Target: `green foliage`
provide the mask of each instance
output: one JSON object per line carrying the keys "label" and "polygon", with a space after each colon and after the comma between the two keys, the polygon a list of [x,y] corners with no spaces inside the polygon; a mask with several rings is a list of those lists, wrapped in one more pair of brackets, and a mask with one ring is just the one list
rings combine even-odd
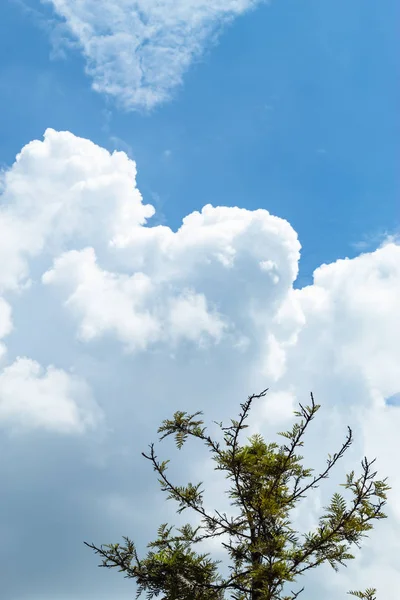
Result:
{"label": "green foliage", "polygon": [[356,591],[352,591],[348,592],[348,594],[353,595],[361,599],[366,600],[376,600],[376,595],[375,597],[376,589],[374,588],[369,588],[364,592]]}
{"label": "green foliage", "polygon": [[[159,463],[151,443],[149,455],[141,454],[152,463],[162,490],[169,493],[168,497],[179,504],[178,514],[189,507],[201,516],[201,524],[194,530],[189,523],[177,531],[179,535],[171,536],[172,528],[163,523],[158,530],[158,539],[148,544],[149,551],[146,558],[140,562],[133,542],[127,537],[124,545],[114,544],[98,547],[84,542],[103,558],[102,567],[116,567],[128,577],[136,579],[138,587],[136,599],[146,590],[148,600],[164,592],[164,600],[224,600],[228,591],[232,600],[295,600],[305,588],[282,597],[284,584],[293,582],[307,570],[328,562],[335,571],[355,557],[348,551],[352,544],[357,544],[373,528],[372,521],[387,518],[382,509],[386,502],[386,493],[390,488],[384,481],[375,481],[376,472],[371,472],[372,461],[362,460],[362,475],[354,481],[354,471],[347,475],[345,483],[341,485],[352,492],[353,498],[349,505],[339,493],[334,493],[315,531],[304,534],[301,542],[298,533],[290,527],[289,513],[308,490],[316,488],[352,443],[352,432],[349,427],[346,440],[338,453],[328,457],[326,470],[312,478],[313,469],[305,469],[300,463],[303,457],[295,454],[295,450],[303,445],[303,437],[307,427],[319,409],[311,395],[311,406],[302,407],[294,414],[302,419],[290,431],[278,433],[289,442],[279,447],[276,443],[267,444],[259,433],[248,438],[249,444],[240,447],[238,439],[254,400],[265,396],[265,390],[260,394],[251,396],[241,407],[240,419],[227,428],[217,423],[224,433],[225,449],[206,435],[202,420],[194,420],[201,412],[190,415],[181,411],[175,412],[173,420],[165,420],[158,430],[162,439],[174,434],[177,448],[181,450],[189,436],[200,439],[208,446],[216,463],[215,469],[224,471],[232,484],[229,493],[232,505],[240,506],[241,516],[230,519],[216,510],[213,515],[204,510],[202,483],[174,486],[166,476],[168,460]],[[217,572],[218,561],[212,561],[207,554],[199,554],[192,548],[196,543],[228,533],[229,543],[221,542],[231,558],[231,576],[224,580]],[[347,592],[364,600],[376,600],[374,588],[363,592]]]}

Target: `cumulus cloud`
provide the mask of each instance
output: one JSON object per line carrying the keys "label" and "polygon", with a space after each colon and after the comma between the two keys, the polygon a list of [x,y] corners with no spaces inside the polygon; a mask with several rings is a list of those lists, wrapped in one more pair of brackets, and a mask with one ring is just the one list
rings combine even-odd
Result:
{"label": "cumulus cloud", "polygon": [[[189,340],[207,344],[207,340],[218,342],[227,334],[235,344],[243,342],[246,328],[266,328],[265,314],[259,309],[268,302],[270,315],[279,306],[297,274],[300,245],[295,232],[285,220],[271,215],[265,210],[249,211],[244,209],[208,206],[187,216],[176,234],[167,226],[143,227],[154,212],[153,206],[144,204],[136,185],[136,164],[122,152],[110,153],[87,140],[49,129],[45,133],[44,140],[32,142],[23,148],[12,168],[4,174],[3,208],[0,212],[0,230],[5,233],[0,251],[0,260],[5,265],[0,271],[0,283],[6,291],[18,289],[29,281],[28,261],[39,256],[57,257],[53,267],[43,278],[44,283],[62,284],[70,293],[66,302],[70,310],[80,319],[79,332],[82,339],[89,340],[112,330],[129,347],[145,348],[153,342]],[[97,264],[98,252],[118,269],[112,273]],[[75,249],[89,244],[85,250]]]}
{"label": "cumulus cloud", "polygon": [[[279,378],[295,368],[295,361],[300,348],[304,349],[302,372],[304,376],[309,372],[321,371],[325,374],[329,362],[329,372],[333,375],[346,372],[351,376],[357,375],[373,389],[380,389],[384,397],[397,393],[400,387],[400,373],[397,367],[400,359],[400,349],[397,342],[400,334],[400,321],[394,317],[400,293],[400,245],[390,242],[370,253],[361,255],[353,259],[340,260],[328,265],[323,265],[315,271],[313,284],[304,288],[289,290],[284,302],[271,323],[268,342],[274,349],[276,361],[286,366],[279,371]],[[326,351],[321,355],[319,347],[323,345]]]}
{"label": "cumulus cloud", "polygon": [[400,388],[400,347],[398,343],[400,336],[400,319],[395,318],[400,296],[400,245],[388,243],[374,252],[362,255],[352,260],[340,260],[330,265],[324,265],[315,271],[313,285],[296,292],[299,303],[311,330],[310,336],[318,340],[318,335],[329,336],[332,353],[340,346],[341,352],[335,351],[335,359],[330,368],[340,371],[359,372],[361,378],[373,389],[379,390],[384,397],[397,393]]}
{"label": "cumulus cloud", "polygon": [[95,424],[95,417],[89,391],[85,384],[64,371],[50,366],[45,372],[38,363],[27,358],[18,358],[14,363],[4,369],[0,374],[0,423],[13,429],[43,429],[63,433],[81,433]]}
{"label": "cumulus cloud", "polygon": [[[268,301],[270,313],[278,306],[296,274],[299,245],[296,234],[286,221],[272,216],[265,210],[251,212],[243,209],[220,207],[215,208],[209,205],[187,217],[176,234],[164,226],[150,228],[133,227],[129,237],[119,236],[113,246],[123,250],[121,261],[126,267],[130,262],[133,275],[106,272],[97,266],[94,248],[88,248],[79,252],[72,251],[56,259],[53,268],[43,275],[43,283],[61,285],[71,292],[65,304],[81,321],[79,328],[80,336],[87,340],[112,330],[120,340],[132,348],[146,348],[149,344],[159,341],[176,342],[184,339],[203,344],[207,338],[217,343],[226,335],[232,343],[238,344],[250,330],[264,329],[266,322],[260,322],[260,308]],[[270,268],[265,269],[265,257],[269,258]],[[241,289],[237,289],[237,280],[242,282]]]}
{"label": "cumulus cloud", "polygon": [[261,0],[103,0],[45,0],[52,3],[55,10],[63,19],[68,30],[81,48],[87,63],[87,72],[93,79],[93,88],[97,91],[116,97],[125,109],[151,109],[169,98],[174,88],[181,84],[183,76],[193,61],[200,57],[206,45],[212,41],[222,26],[259,4]]}
{"label": "cumulus cloud", "polygon": [[12,168],[2,174],[2,204],[0,208],[0,291],[7,289],[16,289],[28,281],[28,261],[44,253],[54,253],[73,244],[91,242],[101,239],[113,240],[114,235],[125,235],[133,226],[143,224],[154,212],[153,206],[142,204],[142,198],[135,185],[136,165],[122,152],[110,153],[87,140],[77,138],[69,132],[57,132],[49,128],[45,133],[43,141],[36,140],[26,145],[18,155]]}
{"label": "cumulus cloud", "polygon": [[[73,237],[74,243],[94,233],[90,216],[100,197],[95,191],[100,187],[110,203],[114,203],[114,221],[108,220],[108,213],[98,214],[102,233],[112,237],[114,231],[121,231],[120,223],[140,223],[152,210],[142,204],[140,195],[131,184],[135,177],[135,165],[128,162],[125,153],[114,153],[113,158],[105,151],[85,140],[83,146],[75,146],[73,135],[47,130],[44,142],[34,141],[23,148],[12,168],[2,173],[1,180],[0,230],[0,294],[26,293],[30,285],[30,265],[33,260],[69,247]],[[69,390],[75,390],[75,385],[68,374],[61,371],[49,371],[41,378],[37,362],[15,362],[3,372],[3,385],[0,395],[2,418],[16,421],[20,415],[21,423],[50,428],[52,422],[55,430],[82,430],[90,420],[88,416],[83,417]],[[0,297],[0,339],[10,334],[13,328],[10,301]],[[91,176],[87,176],[87,170],[94,155],[89,155],[92,146],[100,151],[95,160],[100,169],[90,168]],[[118,172],[125,174],[117,178],[119,183],[114,189],[114,197],[107,189]],[[55,397],[60,393],[59,402],[49,403],[53,384]],[[110,163],[106,160],[109,170],[101,168],[104,157],[112,158]],[[9,390],[15,391],[20,397],[12,402]],[[0,344],[0,355],[6,355],[6,346]],[[33,395],[33,401],[29,402],[30,389]],[[24,405],[23,394],[28,396]],[[82,194],[86,198],[82,204]]]}
{"label": "cumulus cloud", "polygon": [[99,268],[93,248],[87,248],[79,252],[73,250],[56,259],[54,267],[43,275],[43,283],[62,284],[72,292],[65,304],[79,319],[79,336],[87,342],[108,332],[115,335],[131,350],[145,350],[149,344],[165,339],[172,340],[186,339],[201,343],[205,335],[218,341],[225,325],[217,315],[209,311],[204,295],[187,290],[178,295],[168,294],[167,286],[157,286],[147,274],[139,272],[130,276],[108,272]]}
{"label": "cumulus cloud", "polygon": [[[392,241],[352,260],[340,260],[315,270],[313,284],[294,290],[301,248],[291,224],[262,210],[207,206],[186,216],[177,231],[147,223],[155,209],[144,204],[136,185],[136,165],[122,153],[112,153],[66,132],[47,131],[43,141],[28,143],[4,177],[0,226],[8,235],[0,262],[0,279],[5,300],[0,306],[0,333],[13,346],[21,312],[14,311],[12,331],[10,309],[19,289],[19,301],[31,315],[30,298],[37,293],[36,309],[56,316],[65,328],[54,348],[54,362],[64,368],[43,370],[35,359],[13,359],[0,373],[0,417],[4,426],[24,423],[60,431],[85,431],[93,422],[97,411],[89,407],[90,394],[81,380],[67,372],[70,365],[76,367],[92,387],[105,412],[111,439],[90,443],[98,464],[105,463],[100,473],[90,470],[74,480],[75,499],[64,499],[61,511],[71,533],[68,570],[62,560],[52,563],[53,586],[39,556],[29,568],[41,574],[30,594],[46,599],[63,590],[64,598],[93,593],[93,583],[101,581],[93,595],[104,600],[117,594],[125,600],[133,591],[106,577],[100,580],[90,556],[76,556],[75,550],[84,535],[95,542],[117,541],[133,525],[143,548],[157,529],[153,514],[170,510],[170,522],[177,522],[174,506],[166,506],[150,468],[147,472],[140,453],[153,440],[160,421],[178,410],[204,410],[206,423],[234,418],[245,395],[271,385],[271,393],[253,409],[249,434],[259,430],[267,439],[291,425],[292,413],[298,402],[306,403],[311,389],[322,409],[302,451],[307,466],[323,467],[327,453],[338,450],[349,423],[358,441],[338,468],[340,484],[363,456],[378,457],[378,474],[390,476],[389,525],[380,524],[364,554],[366,563],[355,561],[358,587],[345,575],[311,579],[310,598],[324,597],[331,600],[351,589],[374,585],[389,600],[400,585],[399,574],[391,567],[391,556],[397,555],[400,530],[400,479],[396,462],[400,417],[399,408],[386,400],[400,394],[398,299],[400,295],[400,246]],[[213,478],[208,454],[191,448],[190,461],[180,454],[178,478],[203,481],[210,494],[206,505],[230,512],[225,483]],[[295,522],[311,528],[326,501],[319,489]],[[40,491],[66,488],[56,466],[42,477]],[[135,504],[131,522],[122,521],[121,508]],[[13,593],[11,575],[5,583],[6,595],[14,600],[25,595]],[[43,531],[50,530],[45,512],[34,513]],[[45,341],[54,333],[52,321],[40,333]],[[375,569],[372,580],[367,577],[371,563]],[[20,519],[15,517],[12,528],[18,530]],[[61,359],[68,348],[68,365]],[[82,576],[71,581],[72,570]],[[30,339],[27,330],[19,343]],[[75,455],[71,470],[80,462]]]}

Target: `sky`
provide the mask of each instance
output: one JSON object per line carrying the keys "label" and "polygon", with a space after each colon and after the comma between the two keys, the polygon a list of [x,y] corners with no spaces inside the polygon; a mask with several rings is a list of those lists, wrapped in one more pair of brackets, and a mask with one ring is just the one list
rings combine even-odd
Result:
{"label": "sky", "polygon": [[[171,458],[168,474],[177,484],[204,482],[207,509],[231,512],[225,477],[216,471],[206,448],[192,442],[179,452],[171,439],[159,443],[156,428],[176,411],[203,411],[204,423],[215,439],[222,439],[214,420],[229,424],[248,395],[269,387],[268,395],[253,406],[247,431],[280,443],[277,432],[292,428],[297,403],[308,404],[310,390],[321,407],[310,428],[302,451],[305,466],[321,471],[329,454],[339,450],[351,425],[355,441],[332,474],[291,516],[300,532],[312,531],[334,491],[352,469],[361,474],[361,458],[374,459],[379,478],[389,477],[388,519],[377,523],[352,562],[337,573],[325,565],[297,581],[309,600],[345,598],[347,590],[376,587],[379,599],[394,600],[400,585],[400,474],[397,461],[400,418],[400,217],[398,161],[400,154],[398,28],[400,8],[396,0],[257,0],[3,0],[0,4],[0,476],[0,598],[7,600],[128,600],[136,595],[136,585],[119,573],[97,568],[99,560],[83,541],[98,545],[133,538],[143,558],[161,523],[198,522],[187,510],[181,515],[161,491],[152,466],[141,455],[153,441],[160,459]],[[229,563],[218,542],[202,546],[226,568]]]}

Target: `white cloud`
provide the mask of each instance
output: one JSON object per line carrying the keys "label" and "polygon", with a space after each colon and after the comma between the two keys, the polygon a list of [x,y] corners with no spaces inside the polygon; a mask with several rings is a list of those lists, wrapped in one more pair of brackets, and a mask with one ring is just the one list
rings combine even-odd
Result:
{"label": "white cloud", "polygon": [[10,306],[4,299],[0,297],[0,338],[4,337],[10,333],[12,329],[11,308]]}
{"label": "white cloud", "polygon": [[297,292],[298,298],[315,340],[320,335],[329,336],[332,352],[340,346],[341,350],[335,352],[335,361],[331,364],[331,368],[353,372],[359,371],[361,377],[373,388],[379,389],[384,396],[392,395],[400,389],[400,346],[398,342],[400,338],[400,319],[396,317],[400,295],[400,245],[389,243],[374,252],[362,255],[352,260],[341,260],[329,265],[323,265],[314,273],[314,285]]}
{"label": "white cloud", "polygon": [[83,433],[87,428],[95,425],[96,417],[88,388],[85,384],[64,371],[51,366],[44,372],[38,363],[27,358],[18,358],[14,363],[4,369],[0,375],[0,423],[14,429],[43,429],[63,433]]}
{"label": "white cloud", "polygon": [[[67,132],[47,131],[44,141],[28,144],[4,178],[0,226],[7,235],[0,262],[1,289],[8,303],[0,303],[0,337],[7,337],[10,349],[19,335],[19,354],[25,353],[23,344],[31,341],[31,327],[21,333],[20,318],[24,307],[32,323],[41,316],[40,338],[32,352],[49,345],[58,323],[63,325],[56,344],[50,345],[51,361],[64,368],[42,371],[37,361],[19,358],[0,372],[0,413],[4,426],[26,425],[70,431],[85,430],[98,413],[87,405],[89,394],[67,370],[71,364],[83,375],[104,407],[112,438],[89,443],[100,464],[110,462],[98,476],[87,471],[74,482],[74,503],[64,505],[68,532],[75,527],[68,555],[81,543],[82,529],[91,521],[90,537],[96,542],[117,541],[125,530],[118,509],[133,500],[141,507],[140,524],[153,529],[140,532],[143,547],[156,531],[154,512],[171,510],[171,522],[176,522],[174,506],[166,506],[150,467],[148,473],[138,450],[153,440],[161,419],[170,417],[175,410],[204,410],[206,424],[235,417],[246,395],[270,385],[271,393],[253,408],[248,434],[257,429],[269,440],[278,430],[289,429],[297,402],[307,403],[310,389],[322,405],[303,450],[306,465],[319,469],[328,453],[339,449],[349,423],[357,441],[335,472],[340,482],[363,456],[378,457],[377,472],[390,477],[389,524],[379,523],[362,553],[364,562],[356,561],[340,579],[325,573],[313,581],[309,597],[333,600],[355,586],[350,579],[354,571],[361,586],[374,585],[391,600],[400,584],[398,571],[389,567],[400,533],[400,478],[396,464],[400,415],[398,407],[385,405],[385,399],[400,392],[400,360],[398,302],[400,295],[400,246],[392,242],[352,260],[340,260],[316,270],[313,284],[297,291],[293,287],[298,268],[300,245],[291,224],[265,211],[210,206],[186,216],[176,233],[166,226],[148,227],[146,221],[155,209],[144,205],[136,184],[136,166],[122,153],[112,154]],[[210,494],[206,505],[230,512],[229,503],[213,476],[208,453],[200,455],[191,449],[190,462],[182,454],[177,457],[180,478],[202,480]],[[53,564],[54,586],[46,593],[41,589],[48,574],[41,562],[31,566],[42,574],[33,595],[51,599],[61,588],[66,599],[83,592],[67,576],[60,587],[59,577],[68,570],[61,559]],[[338,489],[327,481],[297,516],[306,528],[326,504],[324,493]],[[99,577],[88,556],[75,558],[74,569],[88,577],[86,590],[90,590]],[[41,480],[40,494],[56,485],[63,491],[65,480],[55,466],[51,476]],[[32,285],[20,294],[11,332],[12,291],[32,277]],[[92,507],[104,505],[102,498],[118,498],[105,514]],[[45,514],[41,513],[41,531],[51,531]],[[133,591],[120,588],[117,595],[125,600]],[[6,596],[14,600],[9,577]],[[135,354],[117,354],[120,349],[135,350]],[[72,472],[79,463],[75,455],[70,464]],[[13,529],[18,530],[20,518],[14,515]],[[155,508],[152,493],[160,500]]]}
{"label": "white cloud", "polygon": [[[61,284],[68,291],[66,306],[80,319],[79,332],[81,338],[88,340],[112,330],[130,349],[143,348],[156,341],[177,342],[184,339],[203,345],[208,338],[218,343],[226,334],[236,345],[250,329],[261,330],[267,325],[259,320],[259,307],[269,301],[269,313],[278,306],[296,274],[299,245],[296,235],[287,222],[272,216],[265,210],[251,212],[244,209],[208,206],[200,213],[196,212],[186,217],[177,233],[164,226],[150,228],[133,227],[128,235],[116,237],[113,246],[116,252],[121,251],[121,263],[132,270],[132,275],[106,272],[97,266],[94,248],[88,248],[80,252],[72,251],[55,260],[54,267],[43,276],[43,283]],[[274,266],[267,270],[264,266],[265,256]],[[241,280],[241,287],[237,289],[237,280]]]}
{"label": "white cloud", "polygon": [[206,298],[202,295],[186,290],[176,296],[168,294],[168,289],[164,286],[157,286],[148,275],[138,272],[130,276],[108,272],[98,267],[93,247],[79,252],[72,251],[63,255],[55,261],[54,268],[43,275],[43,283],[64,284],[71,292],[65,304],[79,320],[79,337],[87,342],[109,331],[125,344],[129,350],[145,350],[149,344],[157,341],[187,339],[201,344],[205,336],[218,340],[223,330],[224,326],[218,316],[208,310]]}
{"label": "white cloud", "polygon": [[151,284],[150,280],[143,275],[139,273],[132,276],[118,275],[104,271],[97,266],[95,253],[92,247],[79,252],[72,251],[63,255],[55,261],[54,268],[43,275],[43,283],[63,283],[72,288],[73,292],[65,304],[82,320],[79,329],[81,339],[88,341],[110,330],[133,347],[137,344],[142,349],[147,346],[147,341],[158,336],[158,324],[146,308],[146,301],[149,295]]}
{"label": "white cloud", "polygon": [[125,109],[150,109],[169,98],[173,89],[182,83],[182,77],[193,61],[200,57],[206,45],[212,42],[222,26],[259,4],[262,0],[68,0],[47,0],[64,20],[69,31],[79,43],[87,63],[87,72],[93,79],[93,88],[97,91],[116,97]]}
{"label": "white cloud", "polygon": [[197,294],[189,289],[171,302],[168,318],[173,336],[179,339],[180,337],[195,341],[199,340],[201,342],[204,334],[208,334],[212,338],[216,340],[220,339],[224,330],[225,326],[224,322],[216,315],[211,314],[208,310],[206,297],[202,294]]}
{"label": "white cloud", "polygon": [[[0,341],[4,337],[8,335],[12,330],[12,313],[10,305],[0,296]],[[0,342],[0,359],[5,355],[6,349],[4,345]]]}
{"label": "white cloud", "polygon": [[116,233],[121,236],[130,231],[133,226],[141,224],[154,213],[153,206],[142,204],[142,198],[135,185],[136,169],[135,163],[129,160],[124,152],[109,152],[87,140],[79,138],[68,132],[57,132],[49,128],[45,133],[43,141],[36,140],[26,145],[18,156],[12,168],[2,174],[2,204],[0,211],[0,290],[18,288],[28,277],[27,260],[46,252],[51,254],[71,246],[72,238],[74,244],[106,239],[111,240]]}

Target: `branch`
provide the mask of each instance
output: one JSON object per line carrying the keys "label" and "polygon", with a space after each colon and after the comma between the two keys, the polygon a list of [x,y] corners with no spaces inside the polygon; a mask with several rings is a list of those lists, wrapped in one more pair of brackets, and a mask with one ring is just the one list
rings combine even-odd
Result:
{"label": "branch", "polygon": [[[220,527],[224,529],[223,533],[231,533],[233,528],[237,527],[232,519],[231,525],[227,519],[220,516],[222,522],[220,522],[214,517],[208,515],[204,509],[196,504],[195,501],[187,498],[181,493],[177,487],[170,483],[164,474],[164,468],[157,462],[157,458],[154,452],[154,444],[150,444],[151,455],[149,456],[142,452],[142,455],[153,462],[154,468],[160,475],[166,487],[162,487],[162,491],[172,491],[180,500],[181,504],[186,504],[195,511],[202,515],[208,527],[215,531],[214,527]],[[222,524],[224,520],[228,524],[226,525]],[[213,523],[210,527],[209,523]]]}
{"label": "branch", "polygon": [[347,438],[341,449],[338,454],[334,454],[332,459],[329,458],[327,461],[328,465],[324,472],[317,477],[314,477],[313,481],[301,490],[296,492],[296,488],[299,478],[298,478],[295,486],[293,495],[287,500],[288,504],[292,502],[303,496],[303,494],[311,488],[316,488],[315,484],[322,480],[326,478],[330,470],[343,455],[344,453],[352,443],[352,431],[350,427],[348,427],[348,433]]}

